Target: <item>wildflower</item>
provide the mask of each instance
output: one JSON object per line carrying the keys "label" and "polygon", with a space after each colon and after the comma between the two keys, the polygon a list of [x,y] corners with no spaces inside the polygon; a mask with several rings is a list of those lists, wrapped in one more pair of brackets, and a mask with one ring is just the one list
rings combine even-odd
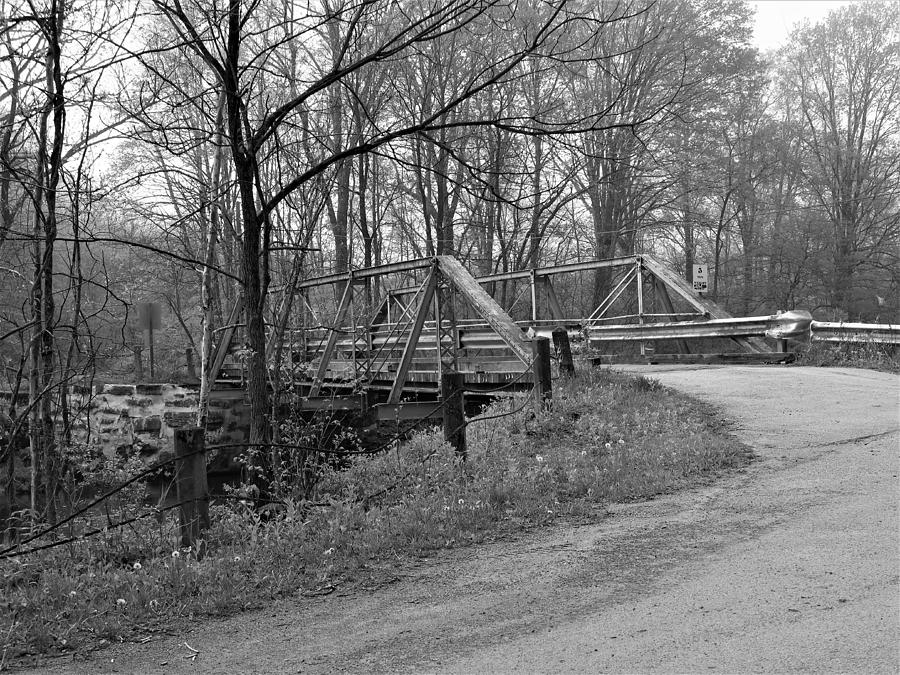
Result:
{"label": "wildflower", "polygon": [[136,570],[140,570],[142,567],[142,566],[140,562],[135,562],[133,565],[133,570],[138,571]]}
{"label": "wildflower", "polygon": [[539,463],[543,462],[543,457],[540,455],[536,455],[536,461]]}
{"label": "wildflower", "polygon": [[126,604],[127,604],[125,599],[121,598],[120,598],[118,599],[117,599],[116,603],[119,608],[124,608]]}
{"label": "wildflower", "polygon": [[619,439],[618,442],[619,445],[624,445],[625,443],[624,439]]}
{"label": "wildflower", "polygon": [[69,596],[72,597],[76,597],[77,593],[75,590],[73,590],[69,592]]}
{"label": "wildflower", "polygon": [[149,603],[149,607],[152,609],[156,609],[158,607],[159,603],[157,599],[151,599]]}
{"label": "wildflower", "polygon": [[610,449],[612,448],[612,444],[608,442],[604,444],[606,449]]}
{"label": "wildflower", "polygon": [[335,549],[336,548],[332,547],[327,549],[323,552],[323,555],[327,555],[325,556],[331,555],[334,553]]}
{"label": "wildflower", "polygon": [[241,560],[240,556],[234,556],[233,562],[234,561],[235,563],[239,563]]}
{"label": "wildflower", "polygon": [[587,451],[586,450],[582,450],[581,452],[581,456],[585,456],[587,455]]}
{"label": "wildflower", "polygon": [[463,505],[465,503],[464,499],[459,498],[458,503],[459,505]]}
{"label": "wildflower", "polygon": [[173,558],[179,558],[181,554],[180,551],[176,549],[172,551],[171,556]]}

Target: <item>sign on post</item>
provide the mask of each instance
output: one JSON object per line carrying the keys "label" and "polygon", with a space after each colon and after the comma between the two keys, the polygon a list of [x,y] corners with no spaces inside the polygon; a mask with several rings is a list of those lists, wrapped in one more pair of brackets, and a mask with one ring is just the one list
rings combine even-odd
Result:
{"label": "sign on post", "polygon": [[706,264],[693,264],[692,282],[693,280],[693,289],[695,292],[704,293],[708,292],[708,269]]}

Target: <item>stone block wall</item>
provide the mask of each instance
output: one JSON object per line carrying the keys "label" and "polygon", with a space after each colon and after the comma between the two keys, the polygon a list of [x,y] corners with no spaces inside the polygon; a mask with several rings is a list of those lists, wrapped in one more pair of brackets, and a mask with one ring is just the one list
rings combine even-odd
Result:
{"label": "stone block wall", "polygon": [[[149,462],[171,455],[174,451],[174,430],[195,425],[198,406],[198,386],[167,384],[108,384],[97,387],[93,396],[82,395],[79,407],[84,413],[77,416],[73,431],[77,437],[100,449],[106,456],[139,454]],[[241,443],[247,440],[249,426],[249,405],[242,389],[224,389],[211,392],[207,428],[207,445]],[[241,449],[233,448],[212,453],[212,470],[233,470],[237,468],[234,457]]]}

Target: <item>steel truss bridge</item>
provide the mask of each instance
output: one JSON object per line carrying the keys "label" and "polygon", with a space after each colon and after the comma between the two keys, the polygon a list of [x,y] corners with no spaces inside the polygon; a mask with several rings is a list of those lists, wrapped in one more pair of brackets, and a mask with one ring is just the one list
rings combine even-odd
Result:
{"label": "steel truss bridge", "polygon": [[[271,331],[266,362],[283,361],[291,379],[311,401],[367,391],[395,406],[408,396],[438,394],[442,373],[462,373],[467,392],[484,392],[532,386],[533,340],[563,328],[583,355],[594,359],[642,361],[782,361],[788,358],[787,338],[900,344],[900,325],[816,323],[807,312],[788,312],[770,316],[735,318],[710,300],[694,292],[689,283],[648,254],[501,273],[475,278],[455,257],[441,256],[412,260],[309,279],[295,285],[285,322]],[[223,384],[240,376],[227,357],[241,308],[238,302],[212,358],[213,378]],[[609,291],[599,305],[591,306],[594,276],[603,274]],[[697,354],[698,339],[717,339],[715,354]],[[611,346],[632,345],[631,354],[609,356]]]}

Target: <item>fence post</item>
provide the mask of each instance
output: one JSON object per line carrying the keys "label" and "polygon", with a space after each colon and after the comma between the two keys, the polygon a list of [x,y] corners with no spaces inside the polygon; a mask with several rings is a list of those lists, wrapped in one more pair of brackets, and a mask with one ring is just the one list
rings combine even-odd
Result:
{"label": "fence post", "polygon": [[552,401],[552,391],[550,357],[550,339],[538,337],[532,340],[533,365],[532,366],[534,381],[535,409],[537,415],[550,408]]}
{"label": "fence post", "polygon": [[559,360],[559,368],[560,374],[569,375],[574,375],[575,370],[568,333],[566,329],[562,327],[558,327],[552,331],[552,338]]}
{"label": "fence post", "polygon": [[192,347],[188,347],[185,351],[186,363],[187,376],[193,380],[197,379],[196,369],[193,356],[194,354]]}
{"label": "fence post", "polygon": [[459,457],[465,459],[467,454],[464,409],[464,375],[454,371],[445,371],[441,376],[441,396],[444,404],[443,413],[443,427],[444,439],[452,446]]}
{"label": "fence post", "polygon": [[135,377],[137,382],[143,382],[144,378],[144,372],[142,356],[142,352],[143,348],[142,345],[133,345],[132,350],[133,349]]}
{"label": "fence post", "polygon": [[204,430],[200,428],[175,429],[174,440],[176,463],[176,491],[179,508],[179,519],[182,546],[190,546],[198,557],[202,557],[203,551],[198,549],[201,533],[210,527],[209,510],[209,497],[207,481]]}

